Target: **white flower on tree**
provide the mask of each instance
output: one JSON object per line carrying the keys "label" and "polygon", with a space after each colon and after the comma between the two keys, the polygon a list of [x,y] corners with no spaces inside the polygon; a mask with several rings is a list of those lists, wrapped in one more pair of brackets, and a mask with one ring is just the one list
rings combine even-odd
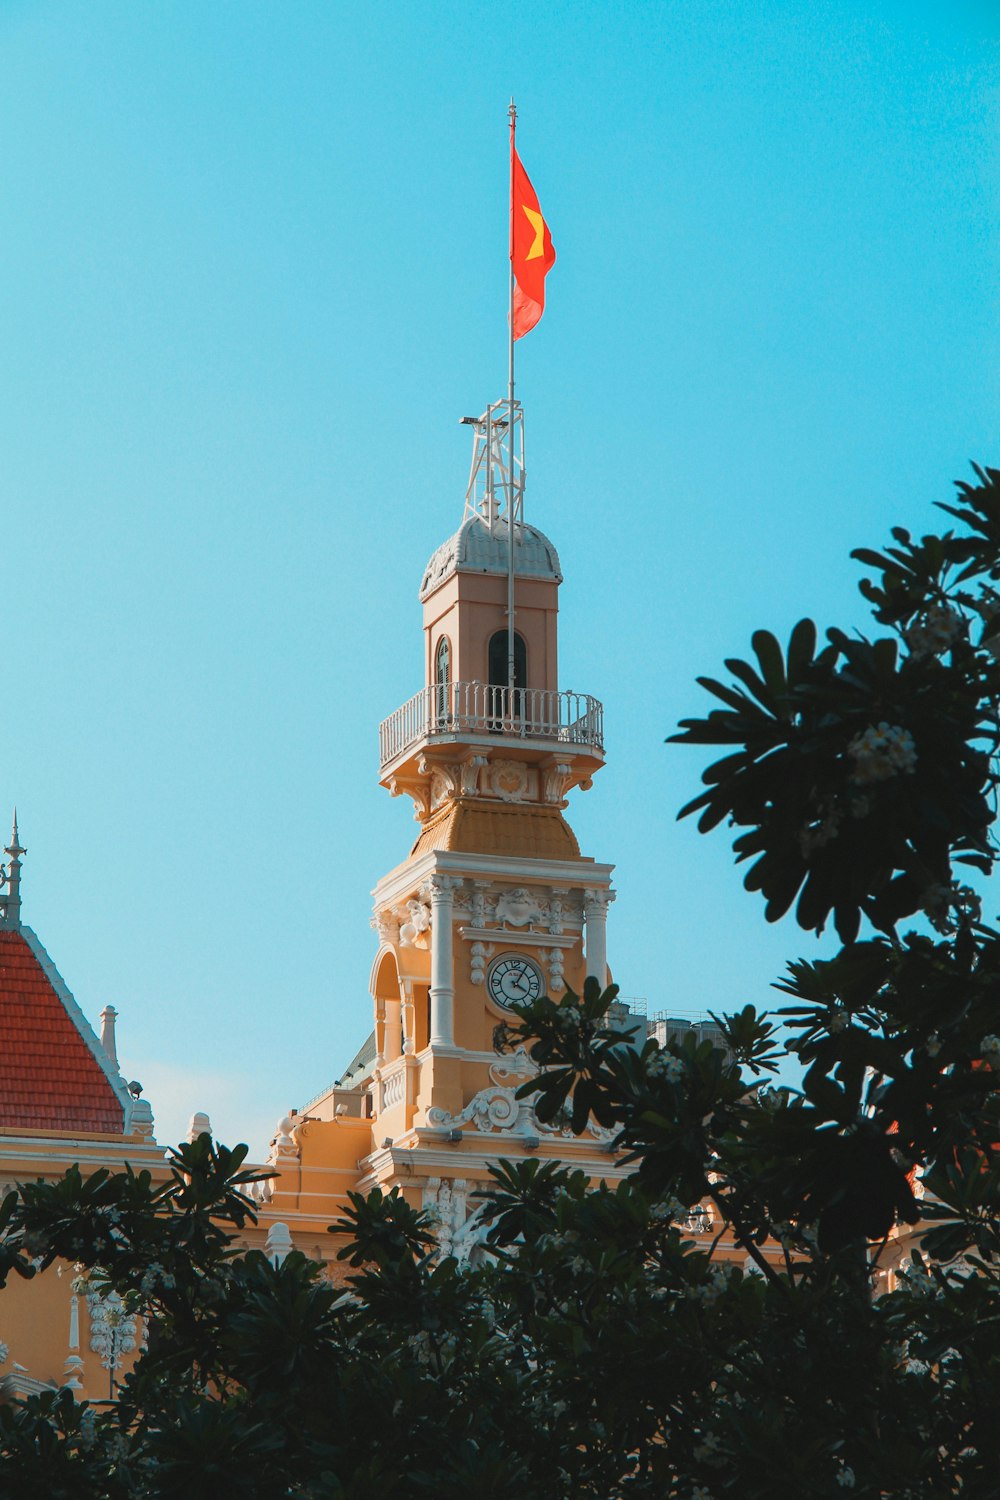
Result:
{"label": "white flower on tree", "polygon": [[647,1062],[647,1074],[651,1077],[662,1077],[671,1083],[679,1082],[684,1075],[684,1066],[683,1061],[669,1053],[661,1051],[652,1055]]}
{"label": "white flower on tree", "polygon": [[950,647],[963,633],[964,619],[960,612],[948,603],[940,602],[930,606],[919,621],[910,628],[905,636],[912,655],[917,658],[936,655]]}
{"label": "white flower on tree", "polygon": [[878,726],[871,726],[853,738],[848,747],[848,753],[855,765],[850,779],[857,785],[866,785],[886,780],[897,774],[913,774],[917,759],[913,738],[908,730],[882,721]]}

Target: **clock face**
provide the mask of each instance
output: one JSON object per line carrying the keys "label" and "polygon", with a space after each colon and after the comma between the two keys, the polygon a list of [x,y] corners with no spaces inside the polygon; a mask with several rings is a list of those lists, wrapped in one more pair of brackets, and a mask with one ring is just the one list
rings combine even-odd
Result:
{"label": "clock face", "polygon": [[544,987],[541,970],[532,960],[522,955],[509,954],[497,958],[491,966],[487,978],[487,988],[490,998],[499,1005],[507,1007],[514,1001],[527,1001],[536,999],[542,994]]}

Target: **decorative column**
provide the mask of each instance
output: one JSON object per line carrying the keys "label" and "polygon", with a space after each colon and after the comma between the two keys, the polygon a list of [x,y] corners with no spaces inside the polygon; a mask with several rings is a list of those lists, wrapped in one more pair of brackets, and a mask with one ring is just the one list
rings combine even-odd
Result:
{"label": "decorative column", "polygon": [[64,1365],[65,1380],[63,1385],[73,1391],[74,1395],[83,1389],[80,1374],[83,1368],[83,1361],[79,1353],[79,1298],[76,1292],[72,1290],[70,1301],[70,1324],[68,1346],[68,1355]]}
{"label": "decorative column", "polygon": [[453,907],[454,902],[453,881],[446,876],[434,875],[429,882],[431,893],[431,971],[430,1004],[431,1011],[430,1042],[431,1046],[450,1047],[454,1045]]}
{"label": "decorative column", "polygon": [[416,1021],[412,979],[402,979],[400,983],[400,1008],[401,1053],[404,1060],[404,1098],[407,1123],[412,1119],[411,1111],[416,1101],[419,1072],[414,1038]]}
{"label": "decorative column", "polygon": [[413,981],[409,979],[400,980],[401,998],[402,1053],[408,1056],[414,1054],[415,1050],[414,1038],[415,1034],[415,1015],[413,991]]}
{"label": "decorative column", "polygon": [[383,997],[375,995],[375,1064],[379,1068],[386,1059],[386,1003]]}
{"label": "decorative column", "polygon": [[603,990],[607,985],[606,933],[607,907],[611,897],[609,892],[591,889],[584,892],[584,911],[586,926],[586,975],[597,979]]}
{"label": "decorative column", "polygon": [[400,1056],[402,1051],[402,1033],[401,1000],[388,999],[384,1004],[384,1034],[383,1051],[384,1059],[388,1062],[392,1062]]}

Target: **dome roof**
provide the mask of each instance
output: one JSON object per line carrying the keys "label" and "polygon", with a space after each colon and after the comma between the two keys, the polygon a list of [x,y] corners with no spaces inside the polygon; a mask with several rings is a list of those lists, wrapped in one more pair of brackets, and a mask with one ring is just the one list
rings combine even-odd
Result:
{"label": "dome roof", "polygon": [[[424,600],[453,572],[506,574],[508,566],[508,534],[506,522],[502,519],[496,522],[492,531],[478,516],[468,516],[456,533],[433,553],[425,570],[419,593],[420,601]],[[532,526],[523,523],[515,526],[515,575],[562,581],[558,555],[554,546],[544,534]]]}

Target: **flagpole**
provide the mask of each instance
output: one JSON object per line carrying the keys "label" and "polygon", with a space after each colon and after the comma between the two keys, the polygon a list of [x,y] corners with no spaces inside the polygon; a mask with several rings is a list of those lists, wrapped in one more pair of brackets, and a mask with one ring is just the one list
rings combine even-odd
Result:
{"label": "flagpole", "polygon": [[509,285],[508,330],[509,334],[508,387],[508,573],[507,609],[508,615],[508,685],[510,693],[509,715],[514,716],[515,655],[514,577],[515,573],[515,471],[514,370],[514,275],[513,264],[514,242],[514,172],[516,107],[512,97],[509,108],[510,138]]}

